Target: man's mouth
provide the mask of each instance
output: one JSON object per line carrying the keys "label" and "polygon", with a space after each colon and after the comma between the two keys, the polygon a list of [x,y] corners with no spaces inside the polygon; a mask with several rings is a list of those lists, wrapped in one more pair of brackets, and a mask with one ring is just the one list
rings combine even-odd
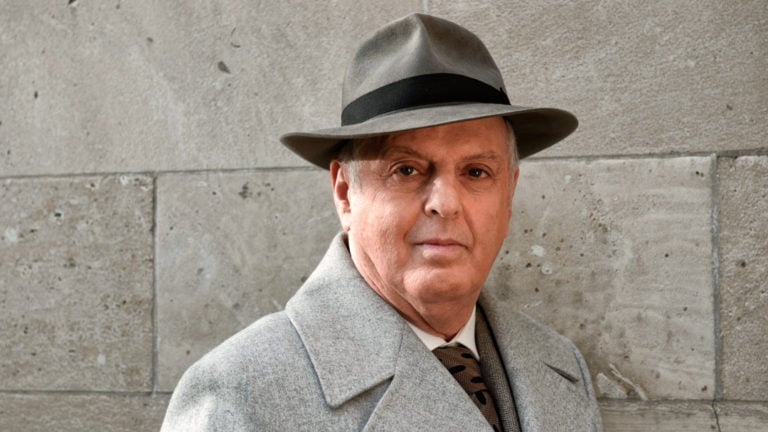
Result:
{"label": "man's mouth", "polygon": [[454,259],[462,257],[467,248],[463,243],[451,238],[431,238],[420,241],[415,244],[417,249],[420,250],[423,257],[429,259]]}

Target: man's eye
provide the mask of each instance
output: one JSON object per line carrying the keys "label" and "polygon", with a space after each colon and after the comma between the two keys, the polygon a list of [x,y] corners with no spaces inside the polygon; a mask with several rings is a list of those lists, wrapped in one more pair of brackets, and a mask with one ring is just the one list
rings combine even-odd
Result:
{"label": "man's eye", "polygon": [[408,166],[402,166],[398,168],[398,172],[402,175],[404,176],[408,176],[412,175],[415,171],[414,167]]}
{"label": "man's eye", "polygon": [[480,168],[473,168],[469,169],[468,174],[469,176],[475,178],[479,178],[484,176],[487,174],[486,171]]}

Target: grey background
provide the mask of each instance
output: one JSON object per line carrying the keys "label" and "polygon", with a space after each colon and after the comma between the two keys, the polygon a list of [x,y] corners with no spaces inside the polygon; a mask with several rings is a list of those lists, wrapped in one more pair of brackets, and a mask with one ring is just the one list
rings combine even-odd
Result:
{"label": "grey background", "polygon": [[358,42],[384,23],[414,11],[427,11],[462,23],[483,38],[502,69],[513,103],[567,108],[581,119],[579,130],[565,142],[523,163],[510,234],[487,287],[574,340],[588,360],[608,431],[764,431],[768,422],[768,54],[768,4],[765,0],[549,1],[394,0],[390,1],[147,1],[0,1],[0,431],[158,430],[170,394],[181,373],[199,356],[260,316],[280,309],[312,270],[339,226],[331,203],[328,175],[282,149],[276,138],[282,133],[337,125],[343,71]]}

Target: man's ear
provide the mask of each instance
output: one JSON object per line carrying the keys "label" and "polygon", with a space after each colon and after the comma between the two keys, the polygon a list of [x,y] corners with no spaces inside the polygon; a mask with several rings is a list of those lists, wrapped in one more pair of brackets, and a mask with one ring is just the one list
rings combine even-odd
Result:
{"label": "man's ear", "polygon": [[515,170],[511,173],[509,181],[509,190],[507,212],[507,220],[506,229],[504,233],[504,237],[507,237],[509,233],[511,220],[513,211],[513,200],[515,192],[518,182],[520,171],[519,166],[515,166]]}
{"label": "man's ear", "polygon": [[519,165],[516,165],[511,177],[510,182],[509,208],[508,212],[508,216],[511,220],[512,212],[512,203],[518,182],[520,171]]}
{"label": "man's ear", "polygon": [[518,183],[520,172],[520,167],[516,166],[511,179],[510,198],[512,199],[514,196],[515,191]]}
{"label": "man's ear", "polygon": [[342,228],[346,232],[350,231],[351,225],[350,185],[347,170],[343,167],[342,163],[337,160],[333,160],[330,166],[330,170],[334,202]]}

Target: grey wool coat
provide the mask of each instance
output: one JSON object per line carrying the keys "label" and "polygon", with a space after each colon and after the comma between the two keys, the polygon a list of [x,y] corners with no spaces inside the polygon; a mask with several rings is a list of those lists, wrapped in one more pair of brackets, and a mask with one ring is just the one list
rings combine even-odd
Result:
{"label": "grey wool coat", "polygon": [[[174,391],[161,432],[255,431],[491,431],[490,426],[458,383],[416,336],[401,316],[369,287],[356,270],[341,235],[335,238],[319,266],[281,312],[263,317],[207,354],[186,372]],[[482,295],[480,302],[497,344],[510,382],[523,432],[601,431],[601,420],[587,367],[580,353],[568,340],[503,304]]]}

